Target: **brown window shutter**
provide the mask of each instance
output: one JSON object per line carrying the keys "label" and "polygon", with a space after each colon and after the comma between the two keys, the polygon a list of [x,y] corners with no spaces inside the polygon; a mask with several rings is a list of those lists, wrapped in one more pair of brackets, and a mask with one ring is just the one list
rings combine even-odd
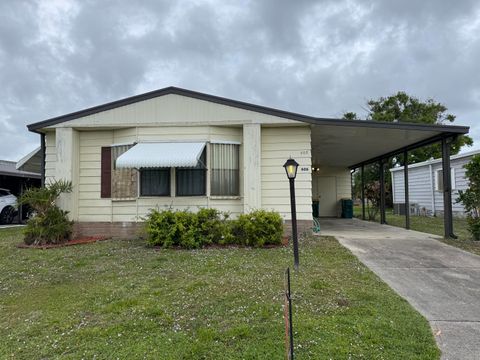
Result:
{"label": "brown window shutter", "polygon": [[101,198],[111,198],[111,180],[112,168],[111,151],[111,147],[102,147],[101,150]]}

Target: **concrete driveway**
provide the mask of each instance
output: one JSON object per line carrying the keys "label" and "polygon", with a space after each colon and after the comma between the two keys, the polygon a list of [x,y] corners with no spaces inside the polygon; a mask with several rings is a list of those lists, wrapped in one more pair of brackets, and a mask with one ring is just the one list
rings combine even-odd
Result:
{"label": "concrete driveway", "polygon": [[386,225],[381,225],[355,219],[321,219],[321,235],[331,235],[336,237],[340,243],[352,251],[358,258],[423,315],[430,322],[437,342],[442,352],[442,359],[480,360],[480,257],[442,243],[436,240],[436,236]]}

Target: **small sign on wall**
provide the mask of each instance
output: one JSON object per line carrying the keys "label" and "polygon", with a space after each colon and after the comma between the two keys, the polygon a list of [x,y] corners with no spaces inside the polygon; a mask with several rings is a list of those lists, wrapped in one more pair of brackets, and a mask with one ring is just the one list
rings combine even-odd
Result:
{"label": "small sign on wall", "polygon": [[310,173],[310,167],[308,166],[301,166],[301,164],[298,168],[298,172],[301,173]]}

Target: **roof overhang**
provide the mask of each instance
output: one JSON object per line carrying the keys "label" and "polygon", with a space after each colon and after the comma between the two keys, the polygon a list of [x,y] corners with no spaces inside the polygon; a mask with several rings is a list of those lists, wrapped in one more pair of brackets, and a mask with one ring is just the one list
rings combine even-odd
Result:
{"label": "roof overhang", "polygon": [[331,121],[320,121],[310,122],[312,126],[312,166],[332,166],[353,168],[401,153],[406,150],[410,150],[437,142],[444,138],[451,138],[468,133],[469,128],[461,126],[417,124],[411,123],[386,123],[370,121],[353,120],[335,120]]}
{"label": "roof overhang", "polygon": [[159,142],[155,143],[138,143],[117,158],[116,163],[116,168],[159,168],[182,167],[194,167],[198,165],[201,156],[206,144],[205,142],[188,143],[182,142]]}

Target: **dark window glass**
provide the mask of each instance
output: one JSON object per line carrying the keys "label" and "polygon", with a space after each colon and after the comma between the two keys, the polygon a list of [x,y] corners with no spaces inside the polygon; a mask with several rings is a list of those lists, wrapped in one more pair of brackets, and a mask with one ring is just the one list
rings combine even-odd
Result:
{"label": "dark window glass", "polygon": [[142,169],[140,173],[140,192],[142,196],[170,196],[170,168],[166,169]]}
{"label": "dark window glass", "polygon": [[176,196],[201,196],[206,195],[206,150],[204,149],[199,162],[195,168],[176,168]]}

